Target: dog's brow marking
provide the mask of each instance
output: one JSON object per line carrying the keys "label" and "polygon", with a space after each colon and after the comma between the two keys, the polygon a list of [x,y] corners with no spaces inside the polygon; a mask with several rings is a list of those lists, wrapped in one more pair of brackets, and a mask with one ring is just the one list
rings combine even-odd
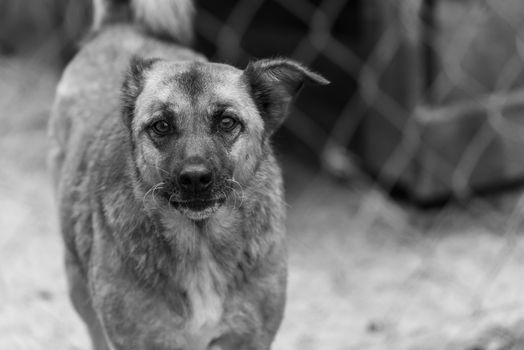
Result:
{"label": "dog's brow marking", "polygon": [[188,70],[182,73],[177,77],[177,81],[179,86],[184,93],[192,99],[196,97],[201,94],[204,89],[204,80],[201,73],[194,64]]}

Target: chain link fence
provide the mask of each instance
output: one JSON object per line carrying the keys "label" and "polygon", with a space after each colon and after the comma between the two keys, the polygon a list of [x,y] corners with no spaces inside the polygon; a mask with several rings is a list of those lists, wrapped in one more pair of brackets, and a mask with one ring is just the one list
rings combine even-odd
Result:
{"label": "chain link fence", "polygon": [[[518,0],[241,0],[198,1],[195,48],[214,60],[244,67],[250,59],[285,55],[315,69],[332,82],[327,88],[305,87],[293,111],[275,140],[285,173],[289,210],[290,276],[286,315],[274,349],[414,349],[493,350],[524,349],[524,226],[524,198],[520,184],[524,176],[524,89],[524,3]],[[61,250],[49,184],[44,175],[45,125],[59,63],[66,61],[89,24],[89,2],[58,0],[20,2],[0,0],[0,44],[3,54],[0,65],[0,177],[0,297],[6,302],[0,306],[0,349],[89,349],[84,329],[68,303],[60,256]]]}

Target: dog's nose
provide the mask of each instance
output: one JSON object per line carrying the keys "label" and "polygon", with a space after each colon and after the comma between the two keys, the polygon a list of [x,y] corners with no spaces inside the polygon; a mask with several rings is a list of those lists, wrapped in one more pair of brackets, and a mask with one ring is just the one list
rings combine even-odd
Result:
{"label": "dog's nose", "polygon": [[213,176],[211,171],[203,164],[192,164],[184,167],[180,173],[179,178],[179,184],[183,190],[195,193],[202,192],[208,189],[211,185],[213,181]]}

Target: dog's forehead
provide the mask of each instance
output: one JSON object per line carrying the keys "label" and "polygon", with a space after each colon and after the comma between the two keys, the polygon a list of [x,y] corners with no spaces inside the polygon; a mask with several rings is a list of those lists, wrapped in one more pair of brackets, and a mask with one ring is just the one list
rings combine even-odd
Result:
{"label": "dog's forehead", "polygon": [[189,61],[187,62],[164,62],[155,66],[149,74],[149,78],[154,85],[162,90],[167,89],[171,95],[180,95],[194,101],[199,99],[210,98],[221,98],[234,99],[241,98],[245,92],[246,88],[241,77],[242,71],[230,65],[204,62]]}

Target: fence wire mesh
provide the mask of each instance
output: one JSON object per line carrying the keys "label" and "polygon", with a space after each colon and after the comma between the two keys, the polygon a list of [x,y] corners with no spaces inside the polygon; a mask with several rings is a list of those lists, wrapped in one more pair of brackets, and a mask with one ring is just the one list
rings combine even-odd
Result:
{"label": "fence wire mesh", "polygon": [[[266,54],[284,54],[324,72],[338,72],[333,85],[345,93],[332,100],[318,92],[316,109],[301,101],[286,126],[319,159],[325,173],[351,180],[352,184],[366,178],[364,187],[340,194],[316,192],[309,198],[311,187],[320,186],[317,182],[307,183],[305,193],[295,203],[310,205],[304,212],[320,211],[322,218],[306,220],[304,213],[292,211],[300,222],[291,241],[298,246],[308,241],[304,251],[320,250],[325,264],[315,260],[310,265],[323,267],[317,275],[306,268],[299,280],[314,279],[308,289],[327,285],[333,287],[313,298],[291,289],[290,305],[308,305],[285,330],[300,328],[295,343],[287,343],[285,348],[427,348],[488,349],[523,348],[518,274],[511,277],[510,271],[519,272],[522,206],[519,187],[503,195],[471,197],[473,192],[509,184],[520,178],[522,128],[519,121],[522,101],[522,23],[524,8],[520,1],[360,1],[327,0],[314,2],[277,0],[270,1],[235,1],[222,17],[211,9],[201,9],[197,32],[213,45],[210,51],[216,59],[242,64],[251,57]],[[426,212],[392,203],[380,193],[398,188],[413,201],[452,196],[457,200]],[[273,21],[265,36],[273,47],[267,51],[250,43],[256,40],[249,27],[271,17]],[[276,53],[274,47],[290,32],[288,22],[303,23],[292,27],[300,33]],[[341,205],[351,219],[337,231],[337,215],[330,216]],[[300,234],[309,231],[320,232],[309,241]],[[325,125],[326,111],[337,116]],[[323,276],[331,280],[314,280]],[[391,249],[403,251],[392,254]]]}
{"label": "fence wire mesh", "polygon": [[[288,56],[316,70],[333,82],[329,88],[306,87],[276,140],[285,174],[289,212],[290,272],[286,316],[273,348],[278,349],[428,349],[487,350],[524,349],[524,235],[524,197],[519,183],[524,177],[524,151],[522,113],[524,109],[524,5],[521,0],[232,0],[217,2],[201,0],[198,5],[195,48],[217,61],[243,66],[251,59],[270,56]],[[45,174],[46,120],[58,75],[56,67],[68,57],[89,23],[89,2],[58,0],[24,2],[0,0],[0,107],[0,283],[0,349],[89,349],[89,343],[84,329],[68,302],[61,257],[62,251],[50,187]]]}

